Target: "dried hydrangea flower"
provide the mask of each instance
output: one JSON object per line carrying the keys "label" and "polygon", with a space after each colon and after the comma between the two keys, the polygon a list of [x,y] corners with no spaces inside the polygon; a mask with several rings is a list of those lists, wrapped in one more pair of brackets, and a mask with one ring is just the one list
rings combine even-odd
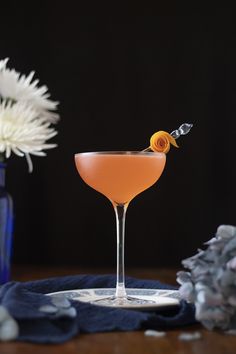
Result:
{"label": "dried hydrangea flower", "polygon": [[144,334],[146,336],[155,337],[160,338],[166,336],[166,332],[162,331],[152,330],[153,329],[149,329],[145,331]]}
{"label": "dried hydrangea flower", "polygon": [[202,338],[202,336],[200,332],[195,332],[191,333],[187,332],[182,332],[184,333],[181,333],[178,337],[179,340],[184,341],[190,341],[197,340]]}
{"label": "dried hydrangea flower", "polygon": [[195,304],[196,310],[196,319],[202,323],[206,328],[211,329],[216,328],[226,330],[236,329],[236,227],[229,225],[222,225],[218,227],[215,237],[205,243],[206,250],[198,250],[197,254],[189,258],[182,261],[183,265],[189,272],[181,271],[177,273],[177,280],[180,285],[180,296],[184,299]]}
{"label": "dried hydrangea flower", "polygon": [[14,318],[10,315],[8,311],[4,306],[0,305],[0,341],[8,341],[16,339],[19,335],[19,327],[17,323]]}

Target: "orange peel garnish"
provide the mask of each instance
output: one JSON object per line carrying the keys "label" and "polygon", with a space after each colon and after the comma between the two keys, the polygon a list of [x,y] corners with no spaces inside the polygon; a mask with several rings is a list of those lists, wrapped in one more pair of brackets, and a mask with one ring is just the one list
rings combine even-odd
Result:
{"label": "orange peel garnish", "polygon": [[151,136],[150,141],[150,149],[154,151],[155,152],[159,152],[168,153],[171,144],[177,148],[178,148],[178,146],[175,139],[167,132],[163,131],[158,131]]}

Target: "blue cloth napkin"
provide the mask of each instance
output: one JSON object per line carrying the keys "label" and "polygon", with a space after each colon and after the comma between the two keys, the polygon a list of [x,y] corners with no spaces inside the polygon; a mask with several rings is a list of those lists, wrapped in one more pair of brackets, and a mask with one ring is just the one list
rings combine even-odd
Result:
{"label": "blue cloth napkin", "polygon": [[[179,307],[171,308],[158,312],[145,312],[130,310],[111,308],[98,306],[73,300],[69,300],[64,297],[49,297],[44,294],[65,290],[92,288],[111,288],[115,287],[116,278],[112,275],[79,275],[73,276],[59,277],[27,282],[10,282],[5,284],[0,287],[0,340],[13,340],[26,341],[38,343],[62,343],[81,333],[90,333],[116,331],[128,331],[150,329],[165,330],[195,323],[194,311],[194,307],[182,300]],[[174,287],[160,283],[159,281],[147,280],[142,280],[126,277],[126,286],[132,288],[167,289],[174,289]]]}

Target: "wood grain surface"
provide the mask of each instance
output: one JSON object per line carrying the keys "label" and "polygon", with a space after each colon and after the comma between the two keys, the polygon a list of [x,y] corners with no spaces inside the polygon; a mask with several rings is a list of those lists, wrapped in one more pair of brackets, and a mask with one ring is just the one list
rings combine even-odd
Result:
{"label": "wood grain surface", "polygon": [[[49,353],[54,354],[70,354],[74,353],[99,354],[175,354],[235,354],[236,350],[236,336],[228,335],[215,331],[208,331],[200,325],[195,325],[185,328],[168,331],[164,337],[160,338],[145,336],[143,331],[129,332],[119,332],[92,334],[83,334],[79,335],[65,344],[55,345],[44,345],[14,342],[0,343],[0,354],[45,354]],[[55,276],[62,276],[67,274],[92,273],[108,273],[111,271],[105,269],[99,270],[86,269],[64,268],[31,267],[24,267],[14,267],[13,272],[13,278],[16,280],[24,280],[37,279]],[[166,269],[129,269],[127,274],[141,278],[157,279],[169,283],[175,284],[175,278],[176,270]],[[184,332],[194,332],[197,331],[201,333],[201,338],[197,340],[187,342],[179,340],[179,335]]]}

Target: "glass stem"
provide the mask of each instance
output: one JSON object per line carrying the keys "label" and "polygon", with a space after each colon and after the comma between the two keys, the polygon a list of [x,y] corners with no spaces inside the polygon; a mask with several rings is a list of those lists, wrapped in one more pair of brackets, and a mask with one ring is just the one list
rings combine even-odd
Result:
{"label": "glass stem", "polygon": [[114,207],[116,216],[117,238],[117,273],[116,290],[115,297],[118,298],[126,298],[127,296],[125,288],[125,282],[124,261],[124,252],[125,230],[125,222],[126,212],[128,205],[129,204],[114,204]]}

